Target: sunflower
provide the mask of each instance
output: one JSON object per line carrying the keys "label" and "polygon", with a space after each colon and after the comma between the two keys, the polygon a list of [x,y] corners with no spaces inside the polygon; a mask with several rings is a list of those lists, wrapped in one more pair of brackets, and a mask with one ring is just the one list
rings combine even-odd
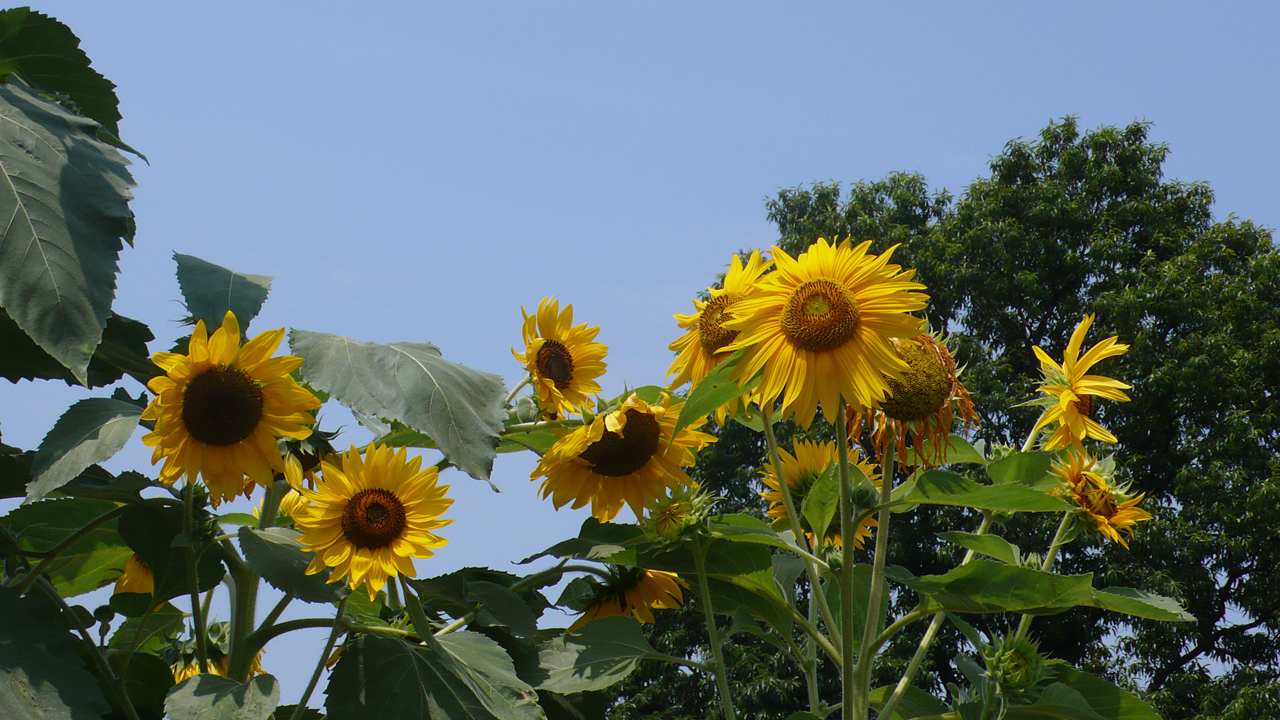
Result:
{"label": "sunflower", "polygon": [[129,557],[123,570],[114,587],[113,594],[128,593],[154,594],[154,577],[152,571],[141,557],[135,553]]}
{"label": "sunflower", "polygon": [[762,278],[755,293],[734,305],[734,317],[723,324],[726,329],[740,332],[735,341],[722,349],[727,352],[751,348],[734,373],[740,384],[764,371],[757,393],[762,404],[783,397],[783,417],[794,413],[799,424],[808,429],[820,402],[827,420],[833,421],[841,399],[858,409],[878,407],[888,393],[888,379],[899,379],[907,367],[894,351],[890,339],[918,336],[922,321],[908,314],[924,308],[929,297],[919,291],[924,286],[911,281],[915,274],[888,262],[895,247],[878,256],[868,255],[869,241],[851,248],[848,239],[834,246],[821,238],[796,260],[775,246],[772,253],[778,270]]}
{"label": "sunflower", "polygon": [[560,313],[558,300],[545,297],[533,317],[524,311],[523,335],[526,348],[524,355],[511,351],[516,360],[525,364],[536,392],[541,409],[550,416],[580,411],[590,403],[587,395],[602,392],[595,379],[604,374],[607,365],[602,361],[607,353],[607,346],[593,341],[601,328],[584,324],[572,326],[573,306],[568,304]]}
{"label": "sunflower", "polygon": [[[178,683],[200,674],[198,660],[194,654],[184,654],[180,662],[171,666],[175,681]],[[208,674],[226,677],[228,668],[229,656],[216,644],[210,644],[209,649],[209,661],[207,665]],[[255,656],[251,664],[249,674],[252,677],[263,674],[261,663],[265,650],[260,650]]]}
{"label": "sunflower", "polygon": [[443,547],[448,541],[431,532],[452,522],[439,518],[454,501],[444,496],[449,486],[437,485],[438,471],[433,465],[421,470],[421,457],[407,458],[406,450],[374,445],[363,456],[353,445],[342,457],[340,466],[324,461],[315,491],[303,486],[301,466],[290,456],[285,473],[293,489],[309,502],[293,516],[295,527],[303,533],[298,541],[316,553],[306,572],[312,575],[328,567],[335,568],[329,583],[347,577],[353,590],[367,580],[367,591],[371,600],[390,578],[401,574],[412,577],[416,574],[412,559],[432,557],[432,549]]}
{"label": "sunflower", "polygon": [[1078,506],[1080,514],[1088,519],[1104,536],[1129,548],[1120,531],[1127,532],[1131,538],[1134,533],[1132,526],[1139,522],[1152,519],[1153,515],[1138,506],[1146,494],[1131,496],[1126,492],[1127,488],[1114,486],[1106,473],[1094,472],[1096,459],[1084,452],[1078,452],[1072,447],[1067,464],[1053,466],[1053,470],[1062,477],[1065,485],[1056,492]]}
{"label": "sunflower", "polygon": [[288,356],[272,358],[284,335],[283,328],[262,333],[241,347],[240,327],[233,313],[226,312],[222,327],[209,336],[202,320],[197,323],[190,339],[188,355],[160,352],[153,355],[153,362],[167,373],[147,383],[156,396],[142,414],[142,419],[156,422],[154,431],[142,437],[144,444],[154,448],[152,463],[165,459],[159,480],[168,487],[185,474],[189,483],[202,476],[214,507],[247,491],[245,477],[265,487],[271,483],[275,472],[284,469],[277,437],[307,438],[315,421],[309,411],[320,408],[320,401],[288,375],[302,364],[303,358]]}
{"label": "sunflower", "polygon": [[[291,520],[306,511],[307,501],[298,491],[291,488],[281,497],[278,507],[278,515],[286,516]],[[302,474],[304,478],[309,478],[308,486],[313,488],[315,480],[314,472],[307,471]],[[258,503],[252,510],[254,518],[261,518],[262,503]],[[329,462],[337,462],[336,456]]]}
{"label": "sunflower", "polygon": [[647,505],[642,526],[646,535],[651,539],[661,543],[668,543],[676,541],[689,530],[701,525],[710,513],[713,505],[718,498],[714,498],[697,489],[688,487],[680,487],[667,494],[660,495]]}
{"label": "sunflower", "polygon": [[1114,444],[1118,440],[1093,419],[1093,396],[1122,402],[1129,401],[1129,397],[1122,391],[1132,386],[1104,376],[1084,374],[1094,365],[1103,359],[1124,354],[1130,346],[1118,342],[1115,336],[1104,339],[1089,350],[1081,358],[1080,352],[1084,338],[1093,322],[1094,314],[1086,316],[1073,332],[1064,355],[1063,365],[1059,365],[1040,347],[1034,345],[1033,350],[1040,362],[1044,379],[1038,391],[1057,398],[1055,403],[1043,413],[1035,427],[1036,431],[1052,423],[1060,423],[1044,447],[1048,450],[1059,449],[1071,444],[1081,447],[1081,441],[1086,437]]}
{"label": "sunflower", "polygon": [[595,593],[581,616],[569,628],[570,633],[598,617],[619,616],[630,616],[642,623],[655,623],[652,608],[677,609],[683,605],[683,594],[680,588],[689,586],[674,573],[637,568],[616,569],[610,568],[611,581],[603,585],[597,585]]}
{"label": "sunflower", "polygon": [[713,436],[696,430],[706,421],[700,418],[671,439],[683,403],[672,404],[670,396],[664,393],[660,404],[651,406],[634,393],[616,410],[595,417],[593,421],[560,438],[543,456],[531,476],[531,480],[545,477],[540,487],[542,498],[550,497],[557,510],[572,500],[572,509],[578,509],[591,502],[593,515],[599,522],[608,522],[617,516],[625,502],[640,519],[651,500],[679,486],[695,487],[696,483],[682,469],[695,463],[694,451],[716,440]]}
{"label": "sunflower", "polygon": [[[815,481],[838,461],[837,450],[834,442],[816,443],[801,440],[794,444],[795,455],[783,449],[778,449],[782,468],[798,510]],[[759,494],[771,503],[767,513],[773,521],[787,521],[788,515],[779,483],[772,466],[760,471],[761,482],[770,489]],[[854,547],[861,549],[871,534],[871,528],[879,524],[874,517],[867,517],[855,530]],[[822,544],[838,548],[843,546],[839,518],[835,518],[825,533]],[[872,464],[850,458],[878,489],[880,482],[880,474]],[[800,522],[812,548],[818,546],[807,520],[802,515]]]}
{"label": "sunflower", "polygon": [[[690,315],[674,315],[679,327],[689,331],[669,345],[669,349],[678,353],[666,375],[677,375],[668,388],[674,389],[691,382],[695,386],[713,369],[732,354],[722,350],[738,337],[738,331],[724,328],[723,324],[734,316],[732,306],[752,293],[761,275],[773,262],[763,260],[758,250],[753,250],[744,266],[740,255],[734,255],[723,282],[723,288],[708,288],[709,301],[693,300],[697,312]],[[715,410],[716,423],[723,426],[728,413],[738,405],[747,403],[744,399],[739,398]]]}
{"label": "sunflower", "polygon": [[[864,423],[869,426],[876,447],[883,447],[889,436],[896,439],[897,456],[902,465],[917,464],[933,465],[944,461],[954,413],[958,412],[965,425],[977,425],[978,418],[967,390],[959,380],[955,361],[948,347],[927,333],[908,340],[893,338],[891,342],[897,354],[909,366],[899,379],[888,379],[890,396],[885,399],[879,409],[871,412],[847,409],[850,439],[856,441],[861,435]],[[915,462],[907,454],[907,435],[912,438]],[[929,450],[923,448],[927,439]]]}

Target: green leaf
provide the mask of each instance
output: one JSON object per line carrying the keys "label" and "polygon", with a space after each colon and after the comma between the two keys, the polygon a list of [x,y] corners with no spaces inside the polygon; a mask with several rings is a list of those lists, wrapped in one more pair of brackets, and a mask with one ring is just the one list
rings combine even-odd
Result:
{"label": "green leaf", "polygon": [[146,617],[131,617],[125,620],[113,634],[108,642],[108,646],[126,651],[135,646],[139,651],[157,653],[183,632],[186,614],[173,605],[166,602]]}
{"label": "green leaf", "polygon": [[[284,705],[277,708],[274,715],[274,720],[291,720],[297,705],[297,704]],[[308,707],[303,709],[300,720],[326,720],[324,714],[318,710],[313,708]]]}
{"label": "green leaf", "polygon": [[682,430],[704,419],[723,405],[754,389],[760,382],[760,376],[751,379],[744,387],[731,377],[748,348],[739,350],[719,364],[704,377],[702,381],[693,386],[682,408],[671,437],[673,439]]}
{"label": "green leaf", "polygon": [[1197,619],[1181,607],[1177,601],[1171,598],[1131,588],[1119,587],[1094,589],[1094,606],[1105,609],[1138,617],[1169,622],[1190,622]]}
{"label": "green leaf", "polygon": [[74,479],[90,466],[108,459],[122,449],[132,435],[140,420],[143,409],[132,403],[108,398],[90,398],[74,403],[59,419],[41,442],[33,461],[31,482],[28,486],[26,502],[33,502]]}
{"label": "green leaf", "polygon": [[[865,564],[855,564],[853,571],[853,635],[860,638],[865,628],[873,570],[872,566]],[[838,582],[828,580],[823,587],[838,630],[841,619],[838,609],[841,602],[841,589]],[[889,604],[889,593],[882,593],[880,614],[882,618],[887,617]]]}
{"label": "green leaf", "polygon": [[1004,720],[1041,720],[1050,718],[1069,720],[1104,720],[1103,716],[1094,711],[1084,697],[1077,691],[1060,682],[1047,686],[1035,703],[1029,706],[1017,706],[1009,708],[1004,716]]}
{"label": "green leaf", "polygon": [[579,693],[564,695],[544,690],[538,690],[539,704],[547,714],[547,720],[598,720],[606,716],[611,703],[607,694],[600,692]]}
{"label": "green leaf", "polygon": [[100,466],[95,465],[88,468],[75,479],[59,488],[57,492],[71,497],[109,500],[116,503],[132,504],[142,502],[141,491],[148,488],[161,487],[158,483],[135,471],[126,471],[115,477]]}
{"label": "green leaf", "polygon": [[[121,537],[146,563],[152,570],[155,585],[154,602],[161,602],[190,593],[185,547],[175,547],[174,542],[183,532],[183,510],[181,506],[165,505],[154,499],[133,506],[120,517],[118,530]],[[197,564],[197,583],[199,591],[205,591],[217,585],[225,574],[220,548],[215,544],[203,548]]]}
{"label": "green leaf", "polygon": [[217,519],[220,525],[227,526],[243,526],[256,528],[259,523],[259,518],[249,513],[232,512],[218,515]]}
{"label": "green leaf", "polygon": [[957,544],[965,548],[990,557],[1010,565],[1019,565],[1020,549],[999,536],[989,535],[979,535],[974,533],[955,531],[937,534],[940,538]]}
{"label": "green leaf", "polygon": [[1018,484],[1041,489],[1040,483],[1050,471],[1055,455],[1054,453],[1041,451],[1017,452],[987,466],[987,473],[995,484]]}
{"label": "green leaf", "polygon": [[1057,674],[1057,681],[1072,688],[1084,698],[1093,711],[1106,720],[1160,720],[1160,716],[1144,701],[1133,693],[1117,686],[1092,674],[1070,667],[1066,667]]}
{"label": "green leaf", "polygon": [[30,481],[30,472],[31,462],[34,456],[34,451],[24,453],[6,454],[0,454],[0,498],[25,497],[27,485]]}
{"label": "green leaf", "polygon": [[1093,604],[1092,574],[1065,576],[978,559],[940,575],[916,577],[903,568],[895,566],[886,568],[886,576],[926,596],[939,609],[961,613],[1018,612],[1038,615],[1059,613],[1076,606]]}
{"label": "green leaf", "polygon": [[200,674],[179,683],[169,693],[165,702],[166,717],[170,720],[268,720],[277,706],[280,695],[279,682],[268,673],[256,676],[245,683],[240,683],[225,677],[207,674]]}
{"label": "green leaf", "polygon": [[[120,575],[127,560],[133,553],[117,533],[117,519],[111,519],[74,543],[46,568],[46,574],[63,597],[71,597],[91,591],[115,581]],[[1,520],[19,539],[19,545],[24,550],[42,552],[49,550],[97,518],[115,508],[115,504],[104,500],[64,498],[47,500],[17,507]]]}
{"label": "green leaf", "polygon": [[539,651],[540,666],[546,671],[547,677],[537,686],[541,689],[566,694],[607,688],[629,676],[643,659],[661,657],[645,639],[639,623],[631,617],[611,616],[596,619],[547,643]]}
{"label": "green leaf", "polygon": [[1033,512],[1069,511],[1072,507],[1060,499],[1017,484],[983,485],[955,473],[939,470],[929,470],[917,479],[915,485],[903,498],[904,502],[914,504],[945,505],[961,506],[987,510]]}
{"label": "green leaf", "polygon": [[88,384],[88,364],[100,342],[114,296],[118,259],[124,240],[133,241],[133,216],[128,206],[133,179],[126,168],[129,163],[118,151],[96,140],[97,122],[73,115],[37,93],[14,75],[0,86],[0,168],[9,180],[0,191],[0,217],[11,218],[0,238],[0,304],[19,327],[45,351],[70,370],[78,383]]}
{"label": "green leaf", "polygon": [[545,717],[537,704],[535,690],[516,676],[510,657],[495,642],[476,633],[462,631],[429,640],[425,646],[411,645],[400,640],[364,635],[349,643],[334,669],[327,689],[326,709],[329,720],[392,720],[441,717],[456,720],[532,720]]}
{"label": "green leaf", "polygon": [[96,680],[84,667],[79,640],[59,621],[57,608],[35,596],[20,598],[13,589],[0,589],[0,650],[0,716],[9,720],[78,720],[98,717],[109,709]]}
{"label": "green leaf", "polygon": [[794,621],[770,574],[754,573],[730,578],[711,576],[707,578],[708,588],[712,598],[712,606],[715,613],[733,615],[743,609],[762,619],[782,635],[791,634]]}
{"label": "green leaf", "polygon": [[825,538],[832,519],[836,516],[839,505],[840,483],[838,476],[838,463],[831,463],[826,469],[814,482],[811,488],[802,501],[801,513],[808,523],[816,538]]}
{"label": "green leaf", "polygon": [[466,584],[466,598],[478,603],[487,613],[486,621],[483,625],[499,625],[509,628],[514,635],[521,638],[530,638],[537,634],[537,619],[524,600],[505,586],[495,583],[483,581],[474,581]]}
{"label": "green leaf", "polygon": [[[532,449],[542,454],[560,437],[547,429],[524,433],[514,433],[502,438],[495,451],[500,454],[525,451]],[[389,432],[376,438],[377,443],[390,447],[410,447],[438,449],[437,443],[426,434],[412,429],[402,423],[394,421],[388,424]],[[518,438],[521,442],[517,442],[511,438]]]}
{"label": "green leaf", "polygon": [[[933,715],[941,715],[947,712],[949,708],[946,704],[928,692],[909,685],[901,698],[892,717],[902,719]],[[869,704],[878,711],[893,693],[895,686],[891,685],[873,689],[868,696]]]}
{"label": "green leaf", "polygon": [[298,540],[301,533],[287,528],[274,527],[263,530],[249,527],[240,527],[238,537],[245,561],[269,583],[278,589],[306,602],[315,603],[330,603],[339,600],[348,593],[346,583],[328,583],[332,571],[327,568],[313,575],[307,575],[306,570],[314,556]]}
{"label": "green leaf", "polygon": [[[620,523],[601,523],[593,518],[587,518],[581,527],[578,537],[560,542],[545,550],[522,560],[517,564],[527,564],[546,556],[601,561],[607,560],[621,564],[631,564],[635,562],[634,550],[628,549],[643,537],[643,531],[636,525]],[[618,557],[625,552],[631,553],[628,558]]]}
{"label": "green leaf", "polygon": [[69,27],[53,18],[25,7],[0,12],[0,75],[16,72],[33,85],[47,92],[64,96],[76,106],[81,114],[94,120],[112,135],[119,135],[118,122],[121,118],[114,84],[91,67],[91,60],[80,47],[80,41]]}
{"label": "green leaf", "polygon": [[113,671],[119,676],[124,676],[124,688],[135,708],[152,713],[157,717],[163,716],[166,696],[176,683],[170,665],[155,655],[142,652],[135,653],[129,661],[126,674],[124,662],[128,654],[127,649],[109,649],[106,654],[106,658]]}
{"label": "green leaf", "polygon": [[[112,313],[107,319],[102,338],[89,363],[87,370],[87,385],[91,388],[109,385],[120,379],[126,370],[144,382],[161,372],[150,360],[147,345],[155,337],[144,323]],[[54,379],[63,381],[70,385],[78,385],[79,381],[68,369],[42,349],[14,322],[4,310],[0,308],[0,376],[13,382],[25,379]]]}
{"label": "green leaf", "polygon": [[439,350],[432,344],[400,342],[387,345],[359,342],[340,336],[294,329],[290,333],[291,352],[307,359],[301,369],[302,377],[311,385],[331,395],[353,411],[401,422],[432,437],[450,462],[476,479],[489,479],[500,435],[506,415],[503,405],[506,391],[500,376],[477,371],[443,359]]}
{"label": "green leaf", "polygon": [[[987,461],[983,454],[976,449],[973,444],[962,436],[951,434],[948,438],[947,448],[941,461],[936,464],[942,465],[949,464],[975,464],[986,465]],[[924,457],[932,458],[931,440],[926,438],[924,442]],[[910,449],[909,454],[914,463],[916,456],[914,449]]]}
{"label": "green leaf", "polygon": [[242,274],[196,257],[174,252],[173,257],[177,265],[177,277],[187,310],[192,317],[192,322],[203,321],[209,334],[221,327],[227,310],[233,312],[239,323],[242,335],[246,334],[250,322],[257,316],[269,294],[272,277],[268,276]]}

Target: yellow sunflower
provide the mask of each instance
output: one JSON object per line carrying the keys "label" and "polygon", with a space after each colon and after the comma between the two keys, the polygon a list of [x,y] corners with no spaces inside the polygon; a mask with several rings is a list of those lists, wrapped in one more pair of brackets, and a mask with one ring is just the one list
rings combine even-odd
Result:
{"label": "yellow sunflower", "polygon": [[1116,335],[1102,340],[1081,357],[1080,352],[1084,338],[1093,322],[1095,316],[1090,314],[1074,329],[1064,356],[1063,364],[1059,365],[1037,345],[1032,349],[1040,361],[1044,380],[1038,391],[1057,398],[1056,404],[1044,412],[1035,427],[1035,431],[1055,422],[1059,424],[1045,445],[1048,450],[1063,448],[1070,444],[1080,447],[1083,439],[1087,437],[1109,443],[1116,443],[1117,439],[1093,419],[1093,396],[1124,402],[1130,398],[1122,391],[1132,386],[1104,376],[1084,374],[1094,365],[1104,359],[1124,354],[1130,346],[1117,342]]}
{"label": "yellow sunflower", "polygon": [[593,516],[602,523],[617,517],[625,501],[639,520],[651,500],[679,486],[694,487],[695,483],[682,468],[695,464],[694,451],[716,440],[712,435],[696,431],[706,420],[700,419],[681,431],[672,442],[672,434],[683,403],[672,404],[670,396],[664,393],[661,404],[651,406],[633,393],[617,410],[597,416],[592,422],[560,438],[544,455],[531,475],[531,480],[545,477],[540,487],[542,498],[550,497],[557,510],[572,501],[572,509],[578,509],[591,502]]}
{"label": "yellow sunflower", "polygon": [[545,298],[540,304],[536,315],[531,316],[522,309],[524,317],[523,334],[526,350],[522,356],[512,348],[512,353],[516,360],[526,365],[542,410],[553,417],[569,412],[579,412],[590,403],[587,395],[601,392],[601,386],[594,380],[604,374],[607,365],[602,361],[607,353],[607,346],[593,341],[601,328],[584,324],[572,326],[573,308],[568,304],[561,313],[558,301],[553,298]]}
{"label": "yellow sunflower", "polygon": [[827,420],[833,421],[841,399],[858,409],[878,407],[888,393],[888,379],[899,379],[907,367],[889,342],[893,338],[912,338],[919,334],[922,321],[908,313],[924,309],[928,296],[920,292],[924,286],[911,281],[915,274],[888,262],[894,247],[879,256],[868,255],[869,241],[852,248],[848,240],[833,246],[821,238],[796,260],[777,247],[772,251],[777,270],[761,279],[755,293],[734,305],[734,317],[723,324],[726,329],[740,332],[735,341],[724,348],[725,353],[751,347],[734,375],[742,383],[764,370],[757,392],[760,403],[771,403],[781,395],[783,417],[795,413],[797,423],[808,429],[820,402]]}
{"label": "yellow sunflower", "polygon": [[683,605],[683,594],[680,588],[689,586],[674,573],[636,568],[611,569],[612,579],[606,584],[600,586],[581,617],[568,628],[571,632],[599,617],[618,616],[630,616],[642,623],[653,623],[655,619],[652,612],[653,608],[678,609]]}
{"label": "yellow sunflower", "polygon": [[443,547],[449,541],[431,532],[453,521],[439,518],[454,501],[444,495],[450,486],[437,484],[437,467],[421,468],[421,457],[407,458],[406,450],[374,445],[363,455],[353,446],[342,456],[341,466],[326,461],[321,464],[321,476],[314,491],[303,486],[301,466],[290,456],[285,473],[292,487],[309,503],[296,509],[294,527],[303,533],[298,541],[316,553],[306,572],[312,575],[332,566],[331,583],[347,577],[353,590],[365,583],[371,600],[391,576],[416,574],[412,559],[432,557],[432,549]]}
{"label": "yellow sunflower", "polygon": [[[798,511],[802,506],[803,500],[817,479],[838,461],[837,449],[834,442],[816,443],[801,440],[796,442],[794,455],[783,449],[778,450],[784,473]],[[787,521],[788,515],[778,480],[771,465],[760,471],[762,483],[770,489],[759,494],[771,503],[767,513],[773,521]],[[867,539],[871,537],[871,528],[879,524],[874,517],[868,517],[855,530],[854,547],[861,549]],[[823,544],[838,548],[842,547],[842,541],[839,518],[832,521],[823,538]],[[851,463],[857,465],[877,488],[880,483],[880,474],[874,466],[850,456]],[[812,547],[816,547],[817,543],[807,520],[802,516],[799,521]]]}
{"label": "yellow sunflower", "polygon": [[[198,660],[194,654],[184,654],[181,661],[171,667],[176,683],[180,683],[190,678],[200,674]],[[227,674],[229,657],[217,644],[210,644],[209,651],[208,674],[225,677]],[[251,664],[249,672],[250,678],[264,673],[260,664],[265,651],[260,650],[255,656]]]}
{"label": "yellow sunflower", "polygon": [[[772,263],[763,259],[758,250],[753,250],[744,266],[741,257],[735,253],[723,282],[723,288],[708,288],[709,300],[705,302],[697,299],[693,301],[697,312],[690,315],[674,315],[679,327],[689,331],[669,345],[669,349],[678,353],[666,375],[677,375],[668,388],[674,389],[689,383],[696,385],[713,369],[731,354],[722,350],[738,337],[738,331],[724,328],[723,323],[734,317],[732,306],[752,293],[759,278]],[[735,406],[747,402],[740,398],[717,409],[715,413],[717,424],[723,425],[728,414]]]}
{"label": "yellow sunflower", "polygon": [[[856,441],[860,438],[864,424],[868,425],[876,448],[883,447],[891,432],[896,441],[897,456],[900,463],[933,465],[944,461],[953,418],[957,412],[965,425],[977,425],[978,418],[967,390],[959,380],[955,361],[949,349],[929,334],[921,334],[909,340],[894,338],[890,341],[899,357],[906,362],[908,368],[899,379],[889,379],[890,394],[876,411],[847,409],[850,439]],[[907,453],[908,434],[916,457],[913,463]],[[927,439],[929,450],[923,448]]]}
{"label": "yellow sunflower", "polygon": [[130,593],[154,594],[154,577],[151,570],[137,553],[130,556],[121,575],[114,586],[113,594]]}
{"label": "yellow sunflower", "polygon": [[265,487],[284,466],[277,437],[305,438],[311,434],[314,417],[308,412],[320,408],[320,401],[289,376],[304,360],[294,356],[272,357],[284,336],[284,329],[263,332],[241,347],[239,325],[233,313],[227,311],[222,327],[209,336],[202,320],[197,323],[190,339],[188,355],[164,352],[153,354],[153,362],[167,373],[147,383],[156,396],[142,414],[142,419],[156,422],[154,431],[142,437],[144,444],[154,448],[152,463],[165,459],[159,480],[169,486],[185,474],[189,483],[202,476],[214,507],[247,491],[245,477]]}
{"label": "yellow sunflower", "polygon": [[1058,492],[1079,507],[1079,513],[1088,519],[1103,535],[1127,548],[1127,542],[1120,531],[1127,532],[1131,538],[1134,533],[1133,527],[1136,523],[1152,519],[1153,515],[1138,506],[1146,494],[1129,496],[1123,487],[1115,487],[1103,473],[1093,472],[1096,459],[1084,452],[1077,452],[1073,447],[1069,452],[1068,462],[1062,466],[1054,465],[1052,469],[1061,476],[1065,484]]}

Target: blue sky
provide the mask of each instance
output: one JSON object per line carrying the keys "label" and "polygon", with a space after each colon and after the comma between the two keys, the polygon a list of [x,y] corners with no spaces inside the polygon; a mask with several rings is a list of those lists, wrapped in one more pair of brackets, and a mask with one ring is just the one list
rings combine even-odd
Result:
{"label": "blue sky", "polygon": [[[189,253],[239,271],[276,276],[271,297],[253,330],[289,326],[376,341],[430,341],[451,359],[516,380],[520,371],[508,349],[520,340],[520,305],[531,309],[547,294],[574,305],[576,319],[603,327],[598,340],[610,345],[605,391],[661,381],[671,358],[666,345],[679,334],[673,320],[740,248],[767,247],[777,236],[765,215],[764,200],[779,189],[820,180],[876,179],[892,171],[915,171],[958,195],[1010,138],[1032,137],[1051,120],[1073,113],[1084,128],[1151,120],[1153,141],[1169,143],[1168,177],[1212,184],[1217,213],[1277,226],[1280,95],[1280,5],[1261,3],[642,3],[245,3],[35,2],[34,7],[71,25],[97,68],[119,86],[122,136],[152,161],[135,165],[138,238],[122,255],[116,311],[149,322],[163,350],[182,332],[171,252]],[[494,476],[502,494],[451,470],[444,476],[455,488],[451,544],[418,568],[426,576],[478,563],[500,568],[575,532],[585,512],[554,512],[529,483],[530,457],[500,457]],[[0,384],[0,418],[6,442],[32,448],[61,412],[88,390]],[[269,646],[266,668],[282,678],[286,703],[298,696],[310,669],[271,658],[315,653],[321,637]],[[111,466],[147,468],[149,455],[136,440]],[[353,423],[337,409],[325,408],[325,426]]]}

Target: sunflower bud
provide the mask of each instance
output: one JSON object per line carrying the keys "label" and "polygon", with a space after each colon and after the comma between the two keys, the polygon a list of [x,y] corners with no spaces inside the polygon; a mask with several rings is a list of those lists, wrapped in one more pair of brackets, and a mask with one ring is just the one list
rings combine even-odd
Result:
{"label": "sunflower bud", "polygon": [[1016,696],[1032,690],[1041,682],[1048,678],[1048,664],[1044,656],[1038,652],[1038,644],[1025,638],[1012,637],[999,640],[983,648],[983,655],[987,669],[986,676],[999,685],[1002,692],[1009,696]]}
{"label": "sunflower bud", "polygon": [[657,542],[668,543],[677,541],[691,529],[701,526],[717,499],[692,489],[683,487],[676,490],[669,496],[660,496],[651,501],[646,510],[642,526],[647,537]]}
{"label": "sunflower bud", "polygon": [[539,413],[539,408],[534,396],[523,396],[518,398],[515,404],[514,411],[517,419],[521,422],[532,422],[538,419]]}

